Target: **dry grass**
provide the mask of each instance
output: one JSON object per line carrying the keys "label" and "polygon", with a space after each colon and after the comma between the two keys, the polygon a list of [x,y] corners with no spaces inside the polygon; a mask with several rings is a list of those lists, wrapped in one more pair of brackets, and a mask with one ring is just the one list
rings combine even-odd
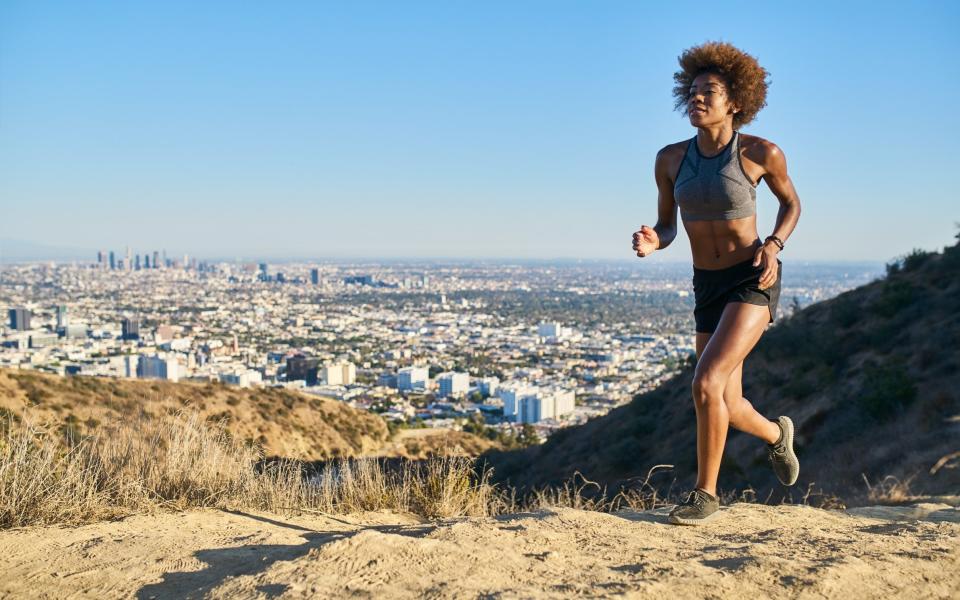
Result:
{"label": "dry grass", "polygon": [[643,480],[619,491],[616,495],[610,497],[606,488],[576,472],[573,477],[561,486],[547,488],[535,491],[523,505],[528,509],[560,507],[607,512],[615,512],[622,509],[639,510],[648,510],[676,503],[676,498],[671,497],[672,485],[665,493],[651,483],[651,478],[658,472],[672,469],[674,465],[655,465],[647,473]]}
{"label": "dry grass", "polygon": [[65,377],[32,371],[0,368],[0,419],[9,416],[18,419],[69,426],[79,437],[100,435],[106,425],[142,417],[157,417],[179,411],[198,412],[202,418],[212,421],[224,421],[226,430],[236,438],[257,443],[267,456],[291,457],[307,461],[327,460],[336,457],[353,457],[377,453],[390,440],[385,420],[374,414],[352,408],[344,403],[279,388],[239,388],[216,383],[174,382],[155,380],[132,380],[84,376]]}
{"label": "dry grass", "polygon": [[14,425],[10,423],[0,443],[0,529],[36,523],[73,523],[110,516],[102,494],[97,488],[97,476],[87,466],[84,446],[66,449],[57,440],[30,426]]}
{"label": "dry grass", "polygon": [[432,518],[461,515],[482,516],[502,510],[501,496],[489,482],[489,473],[474,474],[472,459],[450,456],[419,462],[406,461],[394,470],[373,459],[344,459],[330,462],[314,477],[305,477],[302,463],[286,460],[263,463],[259,450],[230,436],[222,424],[207,424],[198,414],[180,414],[123,423],[70,444],[54,433],[29,424],[8,422],[6,434],[0,442],[0,528],[53,523],[78,523],[163,508],[213,507],[255,509],[279,512],[309,510],[339,513],[387,509],[410,512]]}
{"label": "dry grass", "polygon": [[885,477],[875,484],[871,484],[866,475],[862,475],[867,489],[867,499],[872,504],[896,504],[910,501],[914,496],[910,488],[913,476],[903,481],[891,475]]}
{"label": "dry grass", "polygon": [[475,473],[473,459],[460,456],[443,456],[421,461],[402,461],[398,467],[388,468],[381,462],[371,458],[333,461],[324,466],[320,472],[306,480],[304,485],[317,492],[312,508],[340,514],[388,509],[413,513],[429,518],[441,518],[455,516],[484,516],[501,512],[505,505],[499,492],[489,481],[489,471],[482,472],[479,476]]}
{"label": "dry grass", "polygon": [[[650,481],[655,474],[671,470],[672,465],[657,465],[627,488],[614,495],[579,473],[562,486],[544,488],[518,500],[514,490],[492,485],[489,470],[478,470],[474,459],[451,455],[419,461],[403,460],[393,463],[371,458],[333,460],[309,474],[302,463],[293,460],[263,461],[259,448],[231,437],[223,422],[210,424],[195,412],[125,421],[78,439],[8,418],[5,435],[0,438],[0,528],[57,523],[80,523],[166,508],[212,507],[287,512],[301,511],[339,514],[384,510],[413,513],[431,519],[459,516],[484,516],[527,510],[562,507],[593,511],[646,510],[676,503],[672,482],[665,492]],[[890,504],[910,497],[909,484],[889,477],[876,484],[867,483],[870,502]],[[811,484],[798,502],[828,508],[844,508],[837,498],[814,490]],[[749,488],[735,496],[725,495],[724,502],[764,502]]]}

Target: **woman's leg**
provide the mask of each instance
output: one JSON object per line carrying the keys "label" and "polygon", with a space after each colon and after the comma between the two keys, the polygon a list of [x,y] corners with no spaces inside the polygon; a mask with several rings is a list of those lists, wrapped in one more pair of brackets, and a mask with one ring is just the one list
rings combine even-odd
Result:
{"label": "woman's leg", "polygon": [[725,388],[732,373],[750,352],[764,331],[769,320],[768,307],[739,302],[730,302],[725,307],[718,326],[706,344],[698,361],[693,381],[693,396],[697,417],[697,440],[698,472],[697,487],[716,496],[716,483],[730,417],[724,397]]}
{"label": "woman's leg", "polygon": [[750,402],[742,396],[742,377],[743,361],[740,362],[731,374],[726,384],[723,395],[729,416],[730,425],[736,429],[762,439],[769,444],[773,444],[778,440],[780,433],[779,426],[756,411]]}
{"label": "woman's leg", "polygon": [[[768,443],[774,443],[778,439],[780,430],[776,423],[768,419],[756,411],[748,400],[742,396],[742,373],[744,361],[741,361],[733,371],[726,384],[723,395],[729,417],[729,425],[736,429],[759,438]],[[697,332],[695,344],[696,355],[699,359],[713,333]]]}

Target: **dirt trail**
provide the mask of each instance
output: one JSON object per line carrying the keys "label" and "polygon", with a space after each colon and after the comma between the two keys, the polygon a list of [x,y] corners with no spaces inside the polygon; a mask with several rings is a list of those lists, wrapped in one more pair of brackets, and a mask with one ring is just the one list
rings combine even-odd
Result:
{"label": "dirt trail", "polygon": [[297,598],[346,596],[460,598],[488,596],[564,598],[573,595],[624,595],[637,598],[688,597],[754,598],[758,597],[835,598],[877,597],[956,598],[960,585],[960,509],[931,504],[895,509],[872,507],[846,513],[805,507],[738,504],[724,508],[724,518],[700,529],[667,525],[664,510],[610,514],[560,509],[491,518],[452,519],[431,524],[408,515],[377,513],[340,517],[275,515],[208,510],[151,515],[72,528],[44,527],[0,532],[0,593],[3,597],[76,598]]}

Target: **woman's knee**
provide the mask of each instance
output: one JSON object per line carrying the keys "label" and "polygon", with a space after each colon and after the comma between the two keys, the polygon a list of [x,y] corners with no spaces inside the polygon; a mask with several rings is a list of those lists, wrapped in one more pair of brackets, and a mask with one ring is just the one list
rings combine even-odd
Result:
{"label": "woman's knee", "polygon": [[695,372],[692,385],[694,401],[699,405],[710,405],[724,402],[724,391],[727,377],[713,369],[705,368],[707,369],[699,369]]}

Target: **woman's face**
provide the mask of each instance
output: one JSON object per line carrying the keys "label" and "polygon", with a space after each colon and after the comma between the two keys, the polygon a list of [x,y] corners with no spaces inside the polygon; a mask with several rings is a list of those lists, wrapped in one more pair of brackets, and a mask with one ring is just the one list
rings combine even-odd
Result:
{"label": "woman's face", "polygon": [[690,87],[690,94],[687,107],[690,124],[696,127],[702,127],[721,124],[727,119],[731,120],[736,109],[729,101],[726,84],[722,77],[713,73],[703,73],[695,78]]}

